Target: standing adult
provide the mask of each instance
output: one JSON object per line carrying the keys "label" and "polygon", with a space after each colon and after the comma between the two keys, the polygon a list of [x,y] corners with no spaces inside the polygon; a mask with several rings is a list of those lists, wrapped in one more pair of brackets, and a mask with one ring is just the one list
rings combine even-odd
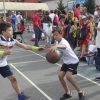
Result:
{"label": "standing adult", "polygon": [[[95,29],[97,30],[96,43],[98,55],[98,56],[100,60],[100,22],[99,22],[97,27]],[[100,80],[100,75],[96,77],[95,80]]]}
{"label": "standing adult", "polygon": [[55,15],[53,11],[54,10],[51,10],[49,16],[51,18],[52,22],[53,22]]}
{"label": "standing adult", "polygon": [[95,7],[94,16],[98,14],[98,13],[97,9],[100,7],[97,5]]}
{"label": "standing adult", "polygon": [[[95,13],[94,18],[95,25],[97,26],[100,18],[100,8],[98,8],[97,11],[97,13]],[[97,30],[95,28],[95,37],[93,38],[95,38],[97,34]]]}
{"label": "standing adult", "polygon": [[[50,47],[51,46],[51,42],[52,30],[52,21],[50,17],[49,16],[49,12],[47,11],[45,11],[43,21],[42,19],[43,26],[43,30],[45,34],[46,39],[45,40],[46,47]],[[49,31],[48,32],[48,30],[49,30]]]}
{"label": "standing adult", "polygon": [[17,28],[19,29],[21,22],[22,19],[23,21],[23,18],[21,14],[20,13],[19,11],[17,17],[16,15],[17,23]]}
{"label": "standing adult", "polygon": [[76,9],[74,11],[74,17],[77,17],[79,20],[80,14],[81,16],[80,9],[80,4],[76,4]]}
{"label": "standing adult", "polygon": [[34,46],[40,47],[39,46],[39,44],[38,43],[41,37],[42,30],[41,32],[42,26],[42,19],[41,18],[42,12],[41,8],[39,11],[38,9],[38,11],[34,16],[32,22],[33,20],[33,26],[35,34],[35,42]]}
{"label": "standing adult", "polygon": [[85,7],[83,7],[82,10],[83,15],[87,17],[88,17],[87,10],[87,8]]}
{"label": "standing adult", "polygon": [[68,11],[65,22],[64,23],[65,27],[64,25],[66,36],[66,38],[70,45],[71,35],[69,32],[71,28],[71,24],[74,20],[74,12],[72,11]]}
{"label": "standing adult", "polygon": [[10,18],[12,27],[14,32],[15,30],[16,32],[16,13],[15,15],[14,11],[12,11],[11,14]]}

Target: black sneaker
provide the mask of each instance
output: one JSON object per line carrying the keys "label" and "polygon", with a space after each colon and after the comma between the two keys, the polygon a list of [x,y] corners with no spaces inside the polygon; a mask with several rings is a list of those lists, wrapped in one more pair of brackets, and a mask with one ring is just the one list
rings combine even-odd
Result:
{"label": "black sneaker", "polygon": [[85,100],[85,95],[84,91],[81,91],[83,92],[78,94],[79,98],[79,100]]}
{"label": "black sneaker", "polygon": [[95,81],[100,81],[100,76],[97,76],[95,79]]}
{"label": "black sneaker", "polygon": [[60,100],[64,100],[68,98],[71,98],[72,96],[72,92],[70,92],[70,94],[65,93],[61,98],[60,96]]}

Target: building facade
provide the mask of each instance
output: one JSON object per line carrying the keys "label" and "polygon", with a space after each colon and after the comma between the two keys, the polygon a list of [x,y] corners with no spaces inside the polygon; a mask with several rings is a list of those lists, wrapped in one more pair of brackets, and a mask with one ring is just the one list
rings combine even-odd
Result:
{"label": "building facade", "polygon": [[[48,6],[50,10],[54,10],[57,9],[57,2],[58,4],[59,0],[5,0],[5,2],[25,2],[29,3],[27,2],[32,3],[46,3]],[[73,6],[74,1],[77,1],[75,2],[80,1],[84,1],[86,0],[63,0],[64,7],[65,6],[67,6],[66,10],[65,8],[66,12],[70,7],[71,9],[71,6]],[[31,11],[26,12],[28,11],[24,12],[24,13],[25,16],[29,15],[33,16],[33,12]],[[96,4],[100,5],[100,0],[95,0],[95,4]],[[3,1],[0,0],[0,1],[1,2]],[[67,8],[68,8],[68,9],[67,10]]]}
{"label": "building facade", "polygon": [[[9,0],[11,2],[27,2],[34,3],[38,3],[38,0]],[[7,0],[6,0],[6,1],[7,1]]]}

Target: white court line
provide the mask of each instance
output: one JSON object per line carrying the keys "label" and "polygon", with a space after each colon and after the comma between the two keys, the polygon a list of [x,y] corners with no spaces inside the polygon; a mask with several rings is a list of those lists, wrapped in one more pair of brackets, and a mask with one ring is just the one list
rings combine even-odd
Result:
{"label": "white court line", "polygon": [[[9,64],[19,73],[30,83],[38,90],[40,91],[38,92],[40,92],[47,98],[49,99],[47,100],[53,100],[45,93],[38,87],[28,78],[21,72],[12,64]],[[85,77],[79,74],[77,75],[80,76],[85,79],[99,86],[100,86],[100,84],[97,83],[88,78]],[[45,59],[47,59],[43,56],[41,56],[41,55],[29,50],[31,52]],[[56,63],[56,65],[61,66],[60,64]]]}
{"label": "white court line", "polygon": [[32,56],[32,53],[31,55],[27,55],[15,57],[11,57],[11,55],[9,59],[19,58],[28,56]]}
{"label": "white court line", "polygon": [[12,50],[12,52],[24,52],[25,51],[26,53],[26,50]]}
{"label": "white court line", "polygon": [[35,61],[31,61],[23,62],[11,63],[13,64],[17,64],[28,63],[33,62],[37,62],[46,61],[44,60],[37,60]]}
{"label": "white court line", "polygon": [[20,71],[12,64],[9,64],[19,73],[30,83],[32,84],[30,85],[32,85],[40,92],[49,100],[53,100],[45,93],[37,86],[27,77]]}
{"label": "white court line", "polygon": [[[99,86],[100,86],[100,84],[99,84],[96,82],[95,82],[88,78],[80,74],[76,74],[79,76],[80,76],[85,79]],[[41,55],[29,50],[31,52],[45,59],[47,59],[43,56],[41,56]],[[60,64],[56,63],[56,65],[61,66]]]}

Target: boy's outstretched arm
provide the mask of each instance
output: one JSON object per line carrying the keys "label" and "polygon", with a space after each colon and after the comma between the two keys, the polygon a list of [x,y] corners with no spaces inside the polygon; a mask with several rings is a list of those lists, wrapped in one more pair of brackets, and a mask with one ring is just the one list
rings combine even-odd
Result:
{"label": "boy's outstretched arm", "polygon": [[12,53],[11,50],[3,50],[5,51],[1,50],[0,51],[0,56],[6,55],[10,55]]}
{"label": "boy's outstretched arm", "polygon": [[37,47],[29,45],[28,45],[21,43],[17,40],[14,41],[16,41],[16,45],[26,50],[27,50],[40,51],[44,51],[46,49],[42,47]]}
{"label": "boy's outstretched arm", "polygon": [[67,45],[65,44],[61,44],[63,45],[56,45],[51,47],[50,50],[51,51],[56,51],[58,49],[56,48],[65,49],[67,48]]}

